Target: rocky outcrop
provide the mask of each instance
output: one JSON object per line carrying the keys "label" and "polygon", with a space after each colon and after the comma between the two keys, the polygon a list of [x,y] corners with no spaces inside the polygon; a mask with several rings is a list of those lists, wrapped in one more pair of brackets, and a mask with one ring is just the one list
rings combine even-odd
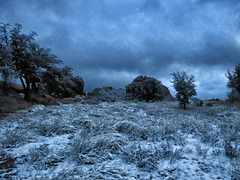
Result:
{"label": "rocky outcrop", "polygon": [[163,98],[162,101],[175,101],[176,99],[171,95],[169,90],[166,86],[162,85],[161,84],[161,89]]}
{"label": "rocky outcrop", "polygon": [[87,95],[82,101],[82,103],[95,104],[99,103],[100,102],[112,102],[124,100],[126,99],[126,96],[125,89],[119,88],[121,89],[116,89],[112,87],[108,86],[106,87],[100,88],[96,88],[92,91],[87,93]]}
{"label": "rocky outcrop", "polygon": [[136,99],[140,101],[148,101],[146,102],[153,101],[170,101],[174,100],[174,99],[170,93],[170,92],[167,87],[162,84],[161,82],[156,79],[152,77],[142,76],[137,76],[130,84],[126,86],[126,89],[127,99],[130,100]]}

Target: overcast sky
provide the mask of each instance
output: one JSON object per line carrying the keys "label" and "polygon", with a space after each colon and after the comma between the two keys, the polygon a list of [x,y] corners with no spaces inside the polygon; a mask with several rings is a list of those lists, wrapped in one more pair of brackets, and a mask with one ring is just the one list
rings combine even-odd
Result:
{"label": "overcast sky", "polygon": [[86,92],[96,87],[111,86],[117,88],[127,86],[137,75],[145,75],[157,78],[174,93],[171,83],[171,72],[184,71],[195,76],[197,86],[198,98],[225,98],[228,90],[226,86],[227,80],[225,76],[227,69],[233,70],[234,66],[240,62],[240,0],[234,0],[0,0],[0,22],[13,24],[18,23],[22,24],[24,32],[36,31],[38,35],[37,41],[42,47],[51,49],[53,53],[63,60],[64,64],[74,69],[74,74],[84,78]]}

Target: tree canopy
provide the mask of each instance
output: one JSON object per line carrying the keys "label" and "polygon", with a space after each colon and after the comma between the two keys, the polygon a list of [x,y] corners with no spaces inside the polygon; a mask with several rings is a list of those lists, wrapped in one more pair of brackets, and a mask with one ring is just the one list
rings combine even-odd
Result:
{"label": "tree canopy", "polygon": [[239,94],[240,92],[240,64],[238,64],[237,66],[236,64],[234,71],[230,72],[229,69],[226,75],[229,80],[228,85],[227,83],[227,87],[233,89],[231,90],[236,90]]}
{"label": "tree canopy", "polygon": [[187,75],[186,72],[178,73],[180,72],[174,72],[176,73],[172,73],[173,79],[171,82],[173,83],[173,86],[177,92],[176,94],[176,98],[177,98],[179,102],[181,107],[184,109],[186,109],[186,105],[188,104],[191,97],[197,94],[196,89],[195,90],[196,85],[193,83],[195,82],[194,77],[193,75]]}
{"label": "tree canopy", "polygon": [[[15,24],[11,29],[9,24],[5,24],[1,23],[0,28],[0,72],[6,84],[10,77],[20,78],[19,79],[23,87],[26,99],[29,97],[31,92],[46,92],[57,97],[67,97],[72,96],[75,94],[83,94],[84,83],[82,78],[77,77],[73,77],[72,69],[68,67],[60,68],[60,64],[63,62],[57,58],[54,54],[52,54],[50,49],[45,49],[40,47],[35,41],[36,33],[32,31],[32,32],[28,34],[24,34],[22,31],[22,24]],[[77,86],[81,89],[76,90]],[[54,83],[54,86],[51,84]]]}

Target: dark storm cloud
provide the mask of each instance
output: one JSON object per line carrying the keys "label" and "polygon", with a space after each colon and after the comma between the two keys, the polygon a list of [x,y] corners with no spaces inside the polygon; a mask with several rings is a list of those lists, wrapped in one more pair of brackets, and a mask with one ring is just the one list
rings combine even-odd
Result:
{"label": "dark storm cloud", "polygon": [[199,0],[195,2],[204,3],[220,3],[218,2],[222,3],[220,4],[225,3],[233,5],[239,5],[240,2],[237,0],[220,0],[222,1],[216,0]]}
{"label": "dark storm cloud", "polygon": [[[187,1],[183,0],[134,0],[124,1],[102,0],[80,0],[82,1],[64,0],[0,0],[0,21],[13,24],[16,22],[23,24],[24,31],[28,32],[32,30],[36,31],[39,35],[37,41],[44,47],[49,47],[59,58],[63,59],[65,64],[74,68],[75,74],[83,77],[86,83],[87,90],[97,86],[110,85],[121,87],[131,82],[134,77],[141,74],[153,76],[169,84],[166,80],[171,80],[171,71],[180,71],[185,70],[195,74],[199,85],[200,94],[208,94],[217,93],[211,85],[219,81],[219,86],[224,89],[226,81],[225,76],[221,76],[228,68],[232,68],[239,62],[240,56],[240,2],[237,0],[191,0]],[[207,72],[214,69],[214,79],[208,82],[210,76]],[[223,96],[222,91],[219,95]],[[216,86],[215,90],[220,88]]]}
{"label": "dark storm cloud", "polygon": [[187,58],[186,56],[187,64],[211,66],[218,65],[228,67],[232,65],[233,64],[238,64],[240,59],[240,51],[239,45],[236,44],[233,39],[229,38],[216,36],[212,35],[206,35],[205,39],[206,39],[203,47],[196,52],[189,53]]}

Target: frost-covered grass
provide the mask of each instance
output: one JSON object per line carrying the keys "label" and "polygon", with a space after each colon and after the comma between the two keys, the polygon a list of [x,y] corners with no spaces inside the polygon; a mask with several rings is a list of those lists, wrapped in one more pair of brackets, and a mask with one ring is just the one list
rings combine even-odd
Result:
{"label": "frost-covered grass", "polygon": [[12,114],[0,120],[0,168],[0,178],[25,179],[235,179],[240,179],[240,111],[239,107],[216,104],[212,107],[198,107],[192,106],[186,111],[177,108],[178,104],[174,102],[146,103],[142,102],[136,103],[123,101],[112,103],[103,103],[92,105],[82,103],[47,107],[41,106],[35,106],[29,109]]}

